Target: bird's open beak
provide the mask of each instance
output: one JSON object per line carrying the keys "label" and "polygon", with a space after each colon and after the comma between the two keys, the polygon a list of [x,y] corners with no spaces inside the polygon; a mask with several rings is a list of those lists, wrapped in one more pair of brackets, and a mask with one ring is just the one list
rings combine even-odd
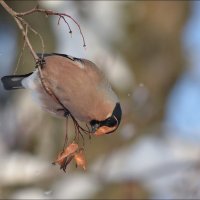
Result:
{"label": "bird's open beak", "polygon": [[117,125],[113,127],[103,126],[102,126],[95,131],[94,135],[99,136],[106,134],[108,134],[116,130],[118,126]]}

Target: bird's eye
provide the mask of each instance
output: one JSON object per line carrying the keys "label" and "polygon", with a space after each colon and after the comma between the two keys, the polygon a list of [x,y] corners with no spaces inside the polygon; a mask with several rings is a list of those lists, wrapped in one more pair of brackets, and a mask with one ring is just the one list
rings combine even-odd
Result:
{"label": "bird's eye", "polygon": [[99,128],[100,124],[100,122],[96,120],[92,120],[90,123],[92,130],[92,132],[94,132]]}
{"label": "bird's eye", "polygon": [[96,121],[98,120],[93,120],[91,121],[90,122],[91,127],[92,126],[100,122]]}

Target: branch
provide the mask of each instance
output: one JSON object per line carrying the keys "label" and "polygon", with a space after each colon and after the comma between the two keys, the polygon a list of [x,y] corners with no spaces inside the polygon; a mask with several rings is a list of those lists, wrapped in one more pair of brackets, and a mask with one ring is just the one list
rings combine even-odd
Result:
{"label": "branch", "polygon": [[69,15],[65,13],[53,12],[55,11],[43,9],[36,7],[28,11],[19,13],[16,13],[16,16],[20,17],[28,15],[35,13],[42,13],[47,15],[48,16],[52,15],[59,16],[58,25],[61,17],[62,18],[68,26],[68,27],[70,31],[70,33],[72,33],[71,29],[68,23],[65,19],[65,17],[70,18],[77,26],[79,30],[82,37],[83,43],[83,47],[86,47],[85,39],[80,26],[78,22],[73,18]]}
{"label": "branch", "polygon": [[7,12],[13,16],[16,16],[17,13],[13,10],[12,11],[12,7],[11,9],[3,0],[0,0],[0,3],[4,8]]}
{"label": "branch", "polygon": [[80,32],[83,42],[83,47],[86,47],[85,39],[81,29],[80,26],[76,20],[69,15],[65,13],[53,12],[55,11],[50,10],[42,9],[37,6],[34,8],[25,12],[18,13],[16,12],[11,8],[2,0],[0,0],[0,3],[7,12],[13,17],[22,33],[24,37],[25,42],[27,45],[33,57],[36,62],[40,59],[39,58],[33,48],[31,44],[30,40],[28,36],[28,30],[32,31],[33,32],[37,35],[38,35],[41,41],[42,45],[43,53],[44,51],[44,43],[41,35],[30,26],[22,17],[35,13],[42,13],[48,16],[51,15],[59,16],[58,23],[59,25],[60,19],[63,19],[67,25],[69,29],[69,32],[71,35],[72,31],[69,24],[66,20],[65,17],[70,18],[77,26]]}
{"label": "branch", "polygon": [[29,51],[30,50],[33,57],[34,57],[35,61],[39,60],[39,58],[36,53],[33,49],[32,45],[31,44],[27,34],[26,31],[25,31],[23,26],[19,19],[16,17],[14,18],[16,22],[24,37],[25,41],[26,42],[28,47],[29,47]]}
{"label": "branch", "polygon": [[22,33],[24,37],[26,43],[29,48],[30,51],[36,62],[39,58],[36,53],[33,49],[33,48],[28,37],[25,29],[20,21],[17,16],[18,13],[17,13],[13,10],[2,0],[0,0],[0,3],[9,14],[13,17]]}
{"label": "branch", "polygon": [[[14,75],[16,75],[20,62],[24,52],[24,50],[26,46],[26,40],[23,45],[22,49],[19,56],[16,68],[15,67]],[[28,31],[28,30],[27,26],[26,29],[26,35]]]}

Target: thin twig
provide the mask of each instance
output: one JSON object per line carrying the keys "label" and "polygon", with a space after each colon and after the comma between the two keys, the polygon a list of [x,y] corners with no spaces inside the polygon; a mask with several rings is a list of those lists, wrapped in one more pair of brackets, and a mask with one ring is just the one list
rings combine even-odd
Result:
{"label": "thin twig", "polygon": [[69,30],[69,32],[72,36],[72,31],[70,25],[69,24],[63,16],[60,16],[58,20],[58,24],[57,22],[58,26],[60,22],[60,18],[61,20],[62,18],[67,25]]}
{"label": "thin twig", "polygon": [[2,0],[0,0],[0,4],[3,6],[6,11],[14,17],[18,14],[11,8]]}
{"label": "thin twig", "polygon": [[22,24],[19,19],[15,17],[16,18],[14,18],[16,22],[24,37],[28,47],[29,47],[29,49],[36,62],[40,59],[39,58],[33,48],[27,35]]}
{"label": "thin twig", "polygon": [[65,147],[68,142],[68,115],[66,118],[65,131],[65,136],[63,148],[63,153],[65,148]]}
{"label": "thin twig", "polygon": [[24,19],[20,18],[18,19],[31,31],[36,35],[38,36],[41,42],[42,48],[42,56],[43,58],[44,50],[45,50],[44,41],[40,33],[38,33],[34,28],[33,29],[31,25],[27,23]]}
{"label": "thin twig", "polygon": [[67,24],[70,31],[71,33],[71,29],[69,25],[64,18],[65,17],[70,18],[77,26],[81,35],[83,42],[83,47],[86,47],[86,44],[85,39],[80,26],[78,22],[72,17],[69,15],[65,13],[53,12],[55,11],[43,9],[36,7],[28,11],[19,13],[16,13],[16,16],[20,17],[28,15],[35,13],[42,13],[48,16],[50,15],[59,16],[59,20],[58,20],[59,22],[60,18],[64,19],[64,20]]}
{"label": "thin twig", "polygon": [[19,13],[17,13],[13,10],[2,0],[0,2],[0,3],[8,13],[12,16],[13,16],[13,17],[22,33],[31,53],[35,60],[36,62],[39,58],[33,49],[29,39],[23,26],[19,19],[17,18],[17,14]]}
{"label": "thin twig", "polygon": [[[16,74],[19,67],[20,62],[24,52],[26,44],[26,40],[24,40],[24,43],[22,49],[20,53],[20,56],[19,56],[16,68],[14,72],[14,76]],[[26,25],[26,35],[28,31],[28,28]]]}
{"label": "thin twig", "polygon": [[69,24],[66,20],[65,17],[66,17],[72,20],[77,26],[81,35],[83,42],[83,47],[86,47],[85,39],[80,26],[78,22],[72,17],[69,15],[65,13],[53,12],[55,11],[50,10],[42,9],[38,7],[38,5],[34,8],[25,12],[18,13],[16,12],[11,8],[2,0],[0,0],[0,3],[9,14],[13,17],[22,33],[24,37],[26,43],[33,57],[36,62],[40,59],[39,58],[33,48],[31,44],[28,36],[23,25],[23,24],[27,24],[29,29],[39,36],[42,43],[43,50],[44,52],[44,45],[43,40],[40,34],[33,29],[22,17],[35,13],[42,13],[48,16],[50,15],[59,16],[58,24],[60,20],[61,17],[67,25],[69,29],[69,33],[72,33],[72,31]]}

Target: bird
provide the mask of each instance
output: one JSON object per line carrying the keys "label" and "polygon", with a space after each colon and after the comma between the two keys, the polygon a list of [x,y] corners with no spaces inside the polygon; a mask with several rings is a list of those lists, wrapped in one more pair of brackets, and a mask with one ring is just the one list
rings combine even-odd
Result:
{"label": "bird", "polygon": [[42,109],[58,117],[65,117],[70,114],[76,120],[90,124],[91,132],[98,136],[108,134],[116,131],[120,124],[122,116],[122,111],[119,99],[115,92],[112,89],[111,85],[99,67],[91,61],[86,59],[73,57],[69,55],[57,53],[37,53],[38,56],[42,62],[41,69],[43,80],[53,94],[57,97],[57,101],[46,91],[42,82],[39,69],[37,66],[34,71],[30,73],[22,75],[10,75],[2,77],[1,80],[5,90],[28,89],[32,92],[33,98]]}

